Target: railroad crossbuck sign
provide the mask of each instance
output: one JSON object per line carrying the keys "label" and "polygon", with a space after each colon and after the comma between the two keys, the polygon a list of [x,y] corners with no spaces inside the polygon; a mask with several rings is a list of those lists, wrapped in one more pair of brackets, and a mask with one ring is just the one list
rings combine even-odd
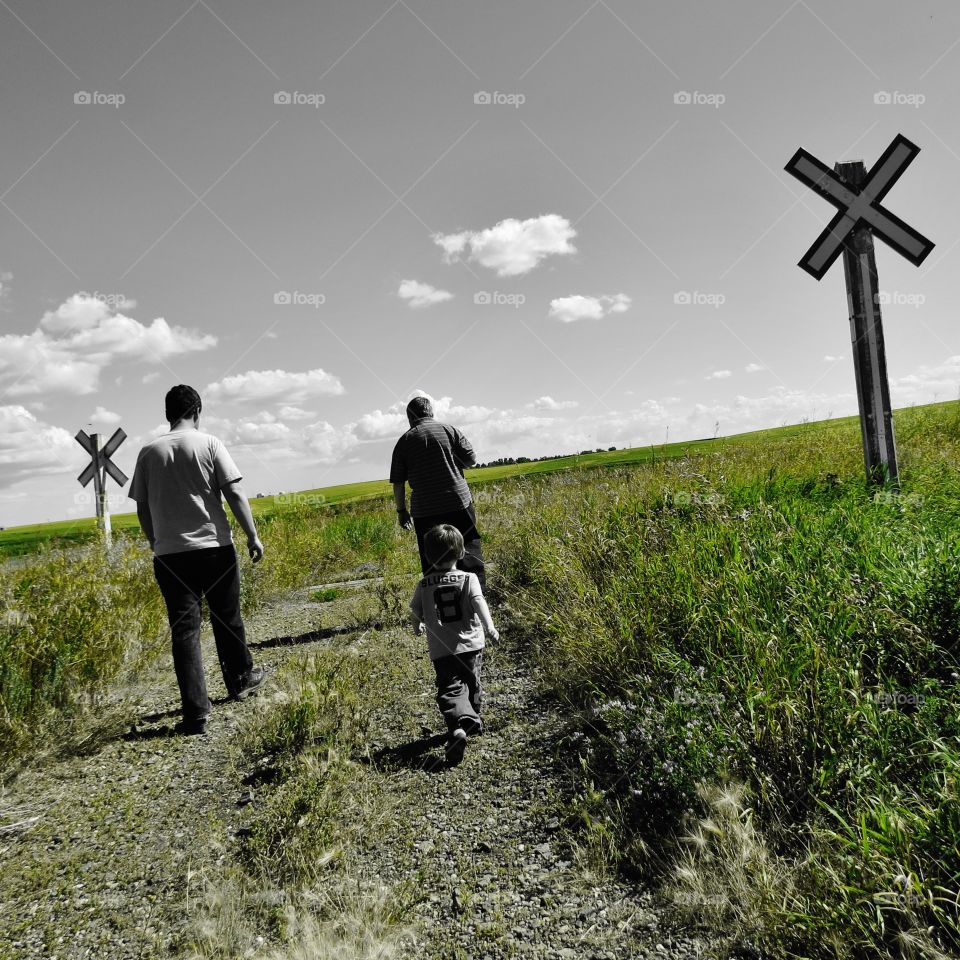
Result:
{"label": "railroad crossbuck sign", "polygon": [[916,266],[921,264],[935,245],[880,204],[882,200],[919,152],[919,148],[899,133],[868,173],[862,161],[837,163],[832,170],[804,149],[798,149],[784,169],[837,208],[837,213],[798,264],[818,281],[843,252],[849,316],[867,477],[872,483],[897,482],[898,475],[880,309],[880,297],[873,240],[874,234]]}
{"label": "railroad crossbuck sign", "polygon": [[128,482],[128,478],[110,459],[127,437],[123,429],[118,429],[104,445],[99,434],[88,435],[81,429],[75,439],[91,457],[91,461],[77,479],[85,488],[93,479],[95,492],[97,521],[107,546],[111,545],[111,526],[108,501],[106,493],[106,476],[108,475],[122,487]]}

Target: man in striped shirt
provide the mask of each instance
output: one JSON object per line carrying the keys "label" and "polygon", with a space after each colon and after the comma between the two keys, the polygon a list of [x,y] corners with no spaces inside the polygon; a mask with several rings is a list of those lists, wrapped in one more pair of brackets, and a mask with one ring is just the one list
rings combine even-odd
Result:
{"label": "man in striped shirt", "polygon": [[[462,533],[466,553],[456,566],[460,569],[476,573],[482,589],[485,585],[484,564],[474,505],[462,470],[476,463],[474,451],[466,437],[455,427],[435,421],[432,404],[428,398],[419,395],[410,401],[406,410],[410,428],[398,441],[393,452],[390,474],[400,524],[406,529],[415,528],[423,575],[431,573],[431,566],[424,549],[424,536],[431,528],[445,523],[456,527]],[[409,482],[411,490],[410,509],[406,503],[406,486]]]}

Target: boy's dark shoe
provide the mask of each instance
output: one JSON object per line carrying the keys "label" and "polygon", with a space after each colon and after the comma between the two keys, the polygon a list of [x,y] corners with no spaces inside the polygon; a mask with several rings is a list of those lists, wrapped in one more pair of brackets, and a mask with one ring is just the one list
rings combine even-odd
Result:
{"label": "boy's dark shoe", "polygon": [[260,666],[253,666],[249,672],[243,676],[237,689],[233,694],[234,699],[240,701],[258,692],[266,680],[267,674],[266,669]]}
{"label": "boy's dark shoe", "polygon": [[188,719],[184,718],[177,722],[174,727],[174,733],[179,735],[190,736],[205,735],[207,731],[207,716],[202,718]]}
{"label": "boy's dark shoe", "polygon": [[448,763],[452,766],[456,766],[463,760],[467,743],[467,733],[460,727],[458,727],[451,732],[445,751],[445,755]]}
{"label": "boy's dark shoe", "polygon": [[463,716],[458,721],[459,727],[463,729],[468,737],[478,736],[482,733],[484,728],[482,720],[478,717],[468,716]]}

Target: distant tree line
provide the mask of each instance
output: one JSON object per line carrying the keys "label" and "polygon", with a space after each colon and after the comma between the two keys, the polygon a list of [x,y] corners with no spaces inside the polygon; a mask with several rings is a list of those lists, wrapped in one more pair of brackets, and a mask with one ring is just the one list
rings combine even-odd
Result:
{"label": "distant tree line", "polygon": [[483,463],[475,464],[476,468],[481,468],[539,462],[549,460],[560,459],[572,456],[582,456],[597,453],[612,452],[618,449],[615,445],[607,448],[598,447],[594,450],[587,449],[574,454],[568,453],[557,453],[536,458],[520,456],[515,458],[509,457],[500,458]]}

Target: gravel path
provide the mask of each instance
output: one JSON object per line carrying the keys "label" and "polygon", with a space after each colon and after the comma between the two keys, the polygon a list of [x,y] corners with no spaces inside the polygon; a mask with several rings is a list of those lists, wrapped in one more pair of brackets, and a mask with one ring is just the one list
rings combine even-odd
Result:
{"label": "gravel path", "polygon": [[412,956],[480,960],[513,957],[607,960],[628,957],[703,957],[706,943],[674,933],[649,894],[613,879],[593,880],[575,860],[560,815],[565,776],[554,761],[563,730],[563,719],[537,696],[529,673],[507,645],[487,649],[484,665],[486,733],[471,741],[462,765],[450,769],[442,760],[441,722],[429,688],[432,670],[424,657],[419,689],[406,690],[405,700],[415,722],[422,724],[421,736],[404,742],[388,735],[370,747],[382,794],[405,812],[392,820],[387,834],[357,856],[364,869],[389,884],[415,876],[423,896],[414,913],[420,941]]}
{"label": "gravel path", "polygon": [[[278,669],[289,656],[329,642],[362,644],[407,659],[401,684],[385,694],[364,763],[366,786],[392,814],[349,858],[359,875],[388,886],[416,883],[418,894],[410,917],[417,942],[410,957],[476,960],[513,957],[556,958],[696,957],[705,955],[706,942],[674,931],[649,893],[612,879],[593,880],[572,854],[561,806],[568,787],[555,761],[564,719],[537,695],[529,672],[507,643],[488,650],[485,663],[487,733],[471,742],[462,765],[450,769],[442,761],[441,721],[433,701],[432,670],[418,639],[396,629],[350,636],[338,629],[335,607],[308,602],[306,592],[268,608],[248,623],[257,661]],[[228,746],[250,703],[218,702],[207,738],[170,736],[178,704],[172,669],[166,660],[122,697],[139,719],[134,732],[108,734],[87,756],[50,757],[22,774],[0,797],[0,959],[9,960],[102,958],[147,960],[174,957],[198,908],[197,873],[232,863],[236,831],[245,821],[243,774],[228,762]],[[212,697],[223,697],[215,662],[206,664]]]}

